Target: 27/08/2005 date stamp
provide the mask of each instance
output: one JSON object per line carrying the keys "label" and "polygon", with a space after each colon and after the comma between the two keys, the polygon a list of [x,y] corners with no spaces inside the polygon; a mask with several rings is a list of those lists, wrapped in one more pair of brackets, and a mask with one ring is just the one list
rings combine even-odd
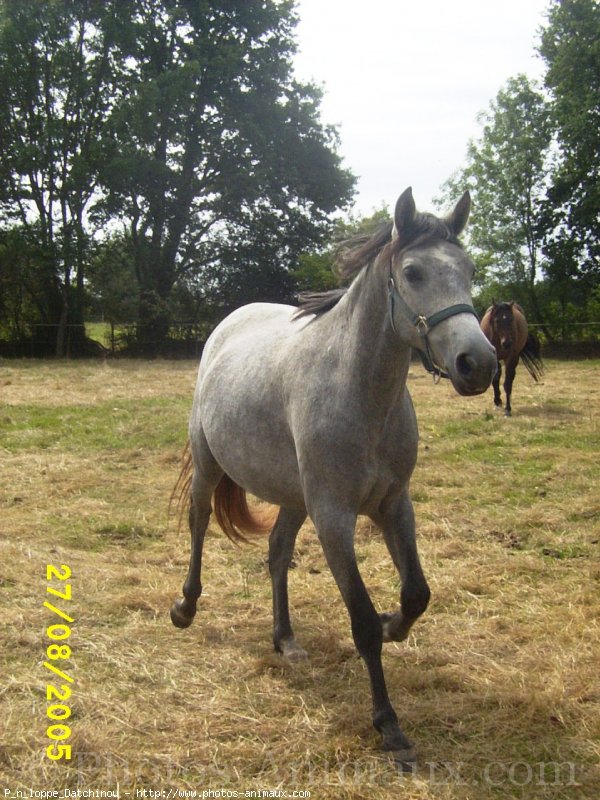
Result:
{"label": "27/08/2005 date stamp", "polygon": [[[46,683],[46,699],[48,703],[46,715],[50,723],[45,733],[50,741],[46,748],[46,756],[53,761],[71,760],[71,745],[66,743],[71,735],[71,727],[64,722],[71,716],[71,707],[68,703],[71,697],[74,678],[67,672],[69,659],[72,653],[71,647],[66,643],[71,635],[71,625],[76,620],[55,604],[60,600],[68,603],[72,602],[72,585],[69,581],[72,573],[70,567],[64,564],[57,566],[48,563],[46,567],[46,593],[54,598],[52,602],[47,599],[42,605],[62,621],[54,621],[46,627],[46,635],[49,642],[46,647],[44,667],[55,675],[52,683]],[[56,580],[60,582],[57,589],[51,583]]]}

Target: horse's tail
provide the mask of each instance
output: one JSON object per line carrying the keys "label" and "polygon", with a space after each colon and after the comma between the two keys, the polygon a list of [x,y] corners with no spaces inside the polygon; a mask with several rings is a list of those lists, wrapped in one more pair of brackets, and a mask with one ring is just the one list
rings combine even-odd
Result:
{"label": "horse's tail", "polygon": [[536,382],[540,380],[544,373],[544,365],[541,356],[541,349],[539,340],[534,333],[529,332],[526,343],[520,354],[520,358],[531,375]]}
{"label": "horse's tail", "polygon": [[[263,535],[269,532],[275,522],[276,510],[273,506],[266,511],[254,512],[248,506],[245,490],[231,479],[228,475],[224,473],[213,494],[213,509],[217,522],[226,535],[235,543],[250,542],[246,535]],[[179,523],[180,527],[184,515],[191,505],[191,487],[194,466],[188,439],[182,458],[180,473],[170,498],[169,510],[175,502],[179,509]]]}
{"label": "horse's tail", "polygon": [[249,508],[245,490],[231,479],[228,475],[224,474],[216,488],[213,495],[213,509],[217,522],[225,534],[235,543],[244,542],[248,544],[249,540],[245,534],[252,536],[268,534],[275,522],[275,510],[272,506],[265,512],[255,512]]}

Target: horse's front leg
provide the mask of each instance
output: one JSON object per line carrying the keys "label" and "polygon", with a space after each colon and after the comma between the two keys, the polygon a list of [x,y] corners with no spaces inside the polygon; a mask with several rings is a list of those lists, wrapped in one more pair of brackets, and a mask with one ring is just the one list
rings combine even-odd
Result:
{"label": "horse's front leg", "polygon": [[416,543],[414,511],[407,489],[400,494],[383,503],[380,513],[372,518],[382,528],[388,549],[401,578],[400,611],[395,613],[381,614],[384,641],[401,641],[406,639],[413,624],[426,610],[430,597],[430,591],[421,566]]}
{"label": "horse's front leg", "polygon": [[516,362],[511,361],[506,363],[504,389],[506,397],[505,414],[507,416],[511,416],[512,412],[511,403],[512,388],[516,371]]}
{"label": "horse's front leg", "polygon": [[414,754],[411,744],[400,728],[397,715],[389,699],[381,661],[383,637],[382,624],[366,589],[358,568],[353,544],[356,514],[351,512],[337,513],[330,510],[318,509],[311,512],[327,561],[339,588],[349,613],[354,642],[367,667],[370,679],[373,707],[373,724],[383,737],[382,749],[392,752],[396,763],[403,769],[413,768]]}
{"label": "horse's front leg", "polygon": [[502,373],[502,368],[501,363],[499,360],[497,363],[497,370],[492,382],[494,394],[494,403],[496,407],[502,407],[502,402],[500,390],[500,384]]}

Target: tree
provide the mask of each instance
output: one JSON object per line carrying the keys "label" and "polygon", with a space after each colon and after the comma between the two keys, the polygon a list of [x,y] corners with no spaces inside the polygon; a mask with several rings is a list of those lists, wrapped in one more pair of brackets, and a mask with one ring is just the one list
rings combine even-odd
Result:
{"label": "tree", "polygon": [[135,320],[138,306],[137,285],[133,263],[133,255],[131,242],[126,236],[115,234],[97,244],[91,256],[87,270],[88,292],[90,296],[90,307],[94,316],[108,322],[112,328],[117,324],[130,323]]}
{"label": "tree", "polygon": [[119,2],[96,3],[91,0],[75,3],[68,0],[5,0],[0,6],[0,207],[7,220],[15,222],[24,230],[30,243],[45,255],[39,266],[45,270],[46,297],[38,300],[45,308],[48,334],[52,336],[56,353],[62,355],[66,353],[68,343],[73,354],[85,347],[83,319],[85,297],[84,275],[89,239],[87,213],[95,191],[95,151],[110,98],[114,92],[115,77],[110,59],[119,7]]}
{"label": "tree", "polygon": [[[47,256],[39,247],[39,238],[36,231],[32,232],[31,227],[15,226],[8,230],[0,232],[0,339],[10,343],[6,353],[30,354],[32,345],[35,341],[35,352],[39,354],[52,354],[53,348],[48,346],[47,327],[53,325],[51,321],[60,310],[60,295],[56,290],[53,273],[49,268]],[[26,341],[30,344],[26,350],[18,344]]]}
{"label": "tree", "polygon": [[[196,282],[199,272],[220,283],[225,307],[256,295],[269,299],[284,299],[289,293],[290,282],[287,274],[298,253],[320,242],[328,229],[328,215],[349,201],[355,179],[340,166],[334,130],[322,127],[318,115],[320,95],[316,89],[293,80],[290,59],[294,49],[292,33],[296,20],[290,0],[185,2],[173,0],[127,0],[133,46],[127,54],[126,92],[112,113],[103,140],[105,167],[103,179],[105,217],[126,219],[134,251],[136,273],[140,288],[139,332],[141,340],[161,343],[169,326],[169,298],[177,282]],[[266,293],[255,283],[259,276]]]}
{"label": "tree", "polygon": [[373,210],[369,216],[357,216],[351,213],[347,218],[335,220],[330,239],[325,246],[301,255],[292,273],[297,292],[313,292],[326,291],[337,287],[340,283],[335,264],[338,251],[341,245],[346,241],[362,235],[371,236],[379,226],[388,222],[391,214],[387,208],[383,207]]}
{"label": "tree", "polygon": [[43,254],[49,328],[56,327],[55,352],[65,354],[70,330],[70,353],[85,350],[84,315],[88,285],[86,274],[99,236],[112,237],[116,221],[125,222],[138,288],[138,332],[141,340],[159,345],[167,333],[171,312],[171,294],[198,280],[200,273],[212,270],[222,285],[238,283],[236,303],[248,288],[259,289],[248,277],[259,276],[270,300],[288,296],[291,282],[288,274],[299,253],[321,243],[330,226],[329,216],[352,198],[354,179],[339,163],[336,133],[319,122],[319,90],[294,81],[291,65],[295,19],[292,0],[106,0],[3,0],[0,4],[0,207],[6,226],[19,225]]}
{"label": "tree", "polygon": [[552,0],[548,16],[549,23],[542,32],[539,51],[547,65],[545,83],[552,96],[552,116],[556,127],[560,161],[548,192],[548,213],[554,221],[556,232],[550,243],[549,251],[559,276],[566,280],[573,276],[590,278],[589,283],[596,286],[600,275],[600,7],[597,0]]}
{"label": "tree", "polygon": [[535,288],[543,265],[540,261],[542,247],[547,231],[544,226],[543,202],[550,168],[550,148],[552,140],[552,126],[547,102],[539,90],[523,74],[510,79],[491,104],[489,112],[479,115],[483,130],[480,138],[468,144],[467,165],[445,184],[445,197],[454,196],[466,186],[470,189],[474,202],[474,210],[469,228],[469,242],[476,252],[478,264],[504,284],[510,284],[520,292],[536,322],[544,321]]}

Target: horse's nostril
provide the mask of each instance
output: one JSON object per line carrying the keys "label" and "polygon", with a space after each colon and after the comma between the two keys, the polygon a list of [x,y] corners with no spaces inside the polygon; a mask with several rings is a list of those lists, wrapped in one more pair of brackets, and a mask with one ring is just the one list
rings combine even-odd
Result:
{"label": "horse's nostril", "polygon": [[474,360],[470,356],[466,354],[459,354],[456,359],[456,367],[458,372],[462,377],[467,378],[471,376],[473,370],[476,365]]}

